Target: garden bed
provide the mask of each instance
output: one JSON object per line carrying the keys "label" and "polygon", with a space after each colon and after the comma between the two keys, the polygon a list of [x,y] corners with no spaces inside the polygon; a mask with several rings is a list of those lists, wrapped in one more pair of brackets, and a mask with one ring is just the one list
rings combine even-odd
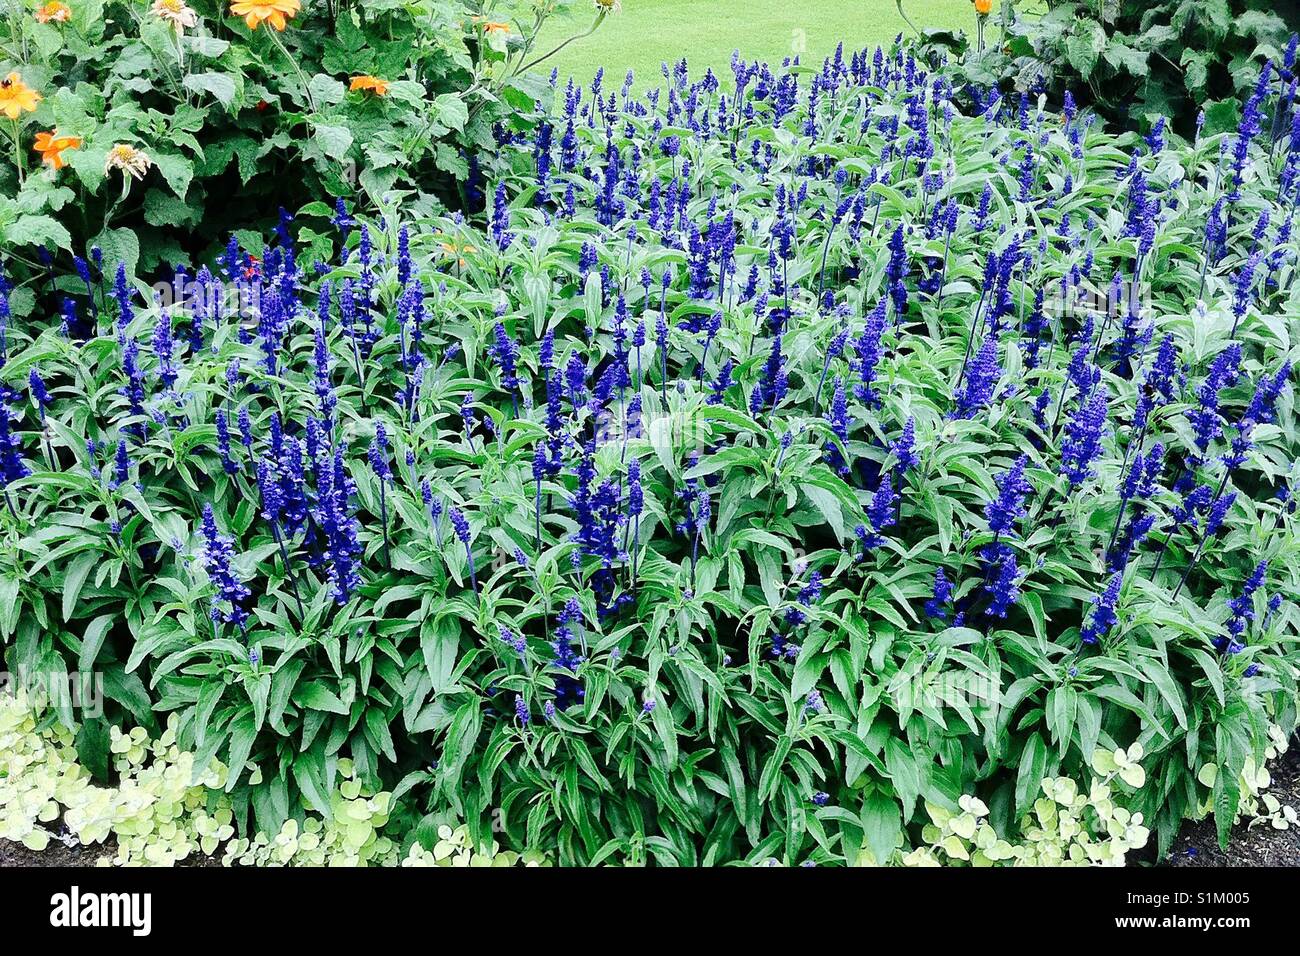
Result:
{"label": "garden bed", "polygon": [[[189,62],[307,65],[265,70],[266,94],[295,105],[285,130],[311,129],[294,209],[235,229],[185,189],[225,175],[134,145],[155,123],[60,90],[58,34],[39,47],[50,68],[13,74],[1,91],[21,158],[34,122],[47,168],[0,170],[25,190],[18,238],[56,244],[6,262],[0,296],[0,635],[8,670],[47,684],[49,707],[7,710],[3,760],[4,832],[39,847],[60,815],[88,840],[116,834],[124,861],[164,862],[248,828],[239,862],[412,862],[717,865],[1119,864],[1148,842],[1162,854],[1206,806],[1224,836],[1295,725],[1300,637],[1295,370],[1300,310],[1293,217],[1300,189],[1294,41],[1236,105],[1189,131],[1107,132],[1069,96],[1055,102],[950,82],[907,46],[836,53],[820,67],[736,60],[723,74],[670,70],[661,93],[527,76],[509,25],[472,19],[449,34],[412,7],[327,22],[279,0],[225,30],[242,46],[200,43]],[[103,218],[48,215],[101,201],[134,215],[144,220],[91,235]],[[224,137],[281,121],[253,104],[237,121],[200,98]],[[408,166],[382,134],[398,123],[418,130],[431,155]],[[285,178],[271,137],[245,172],[268,188]],[[98,680],[93,712],[66,692],[74,674]],[[447,36],[453,56],[400,39],[418,28]],[[206,227],[180,244],[167,223],[180,213]],[[202,133],[191,91],[167,105]],[[183,33],[153,13],[144,42]],[[402,74],[467,88],[439,95]]]}

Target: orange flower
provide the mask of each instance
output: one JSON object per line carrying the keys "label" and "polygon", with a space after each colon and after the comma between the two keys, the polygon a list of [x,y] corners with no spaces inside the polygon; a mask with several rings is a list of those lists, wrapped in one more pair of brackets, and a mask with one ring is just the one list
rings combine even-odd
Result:
{"label": "orange flower", "polygon": [[369,75],[359,75],[351,78],[350,85],[350,91],[371,91],[378,96],[385,96],[388,91],[388,81]]}
{"label": "orange flower", "polygon": [[232,0],[230,11],[232,15],[242,17],[249,29],[257,29],[261,23],[267,22],[278,31],[285,31],[287,20],[294,17],[301,8],[300,0]]}
{"label": "orange flower", "polygon": [[509,33],[511,28],[509,24],[504,22],[492,22],[490,21],[483,24],[484,33],[495,33],[493,32]]}
{"label": "orange flower", "polygon": [[68,6],[58,0],[51,0],[35,12],[35,19],[42,24],[51,22],[60,23],[68,22],[71,18],[72,12]]}
{"label": "orange flower", "polygon": [[442,250],[450,256],[456,259],[457,263],[460,268],[464,268],[467,264],[465,256],[475,253],[477,251],[476,247],[468,243],[462,244],[458,244],[453,241],[440,243]]}
{"label": "orange flower", "polygon": [[979,16],[986,16],[991,12],[993,4],[992,0],[974,0],[974,4],[976,11]]}
{"label": "orange flower", "polygon": [[74,136],[59,136],[56,129],[46,132],[40,132],[36,134],[33,150],[41,154],[43,163],[50,165],[54,170],[62,169],[66,165],[61,155],[64,150],[81,148],[82,138]]}
{"label": "orange flower", "polygon": [[11,120],[17,120],[21,113],[36,111],[38,101],[43,97],[22,82],[19,72],[10,72],[0,83],[0,112]]}

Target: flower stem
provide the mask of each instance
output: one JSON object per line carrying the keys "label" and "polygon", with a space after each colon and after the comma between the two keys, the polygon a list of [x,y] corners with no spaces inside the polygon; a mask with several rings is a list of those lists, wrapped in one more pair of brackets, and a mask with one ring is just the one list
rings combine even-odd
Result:
{"label": "flower stem", "polygon": [[293,68],[303,88],[309,107],[313,113],[318,111],[306,77],[296,60],[289,51],[275,30],[269,28],[268,33],[273,43],[281,52]]}

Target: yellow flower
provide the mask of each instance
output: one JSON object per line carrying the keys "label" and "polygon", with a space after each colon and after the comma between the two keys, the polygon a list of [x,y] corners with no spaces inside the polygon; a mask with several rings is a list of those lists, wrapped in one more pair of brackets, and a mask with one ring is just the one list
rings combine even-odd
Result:
{"label": "yellow flower", "polygon": [[267,22],[278,31],[285,30],[288,19],[292,19],[301,8],[300,0],[232,0],[230,14],[242,17],[249,29],[257,29],[261,23]]}
{"label": "yellow flower", "polygon": [[55,170],[59,170],[66,165],[61,155],[64,150],[81,148],[82,140],[79,136],[59,136],[56,129],[46,132],[40,132],[36,134],[33,147],[34,151],[40,153],[45,164],[49,165]]}
{"label": "yellow flower", "polygon": [[51,0],[35,11],[35,19],[42,24],[51,22],[60,23],[68,22],[71,18],[72,12],[68,6],[58,0]]}
{"label": "yellow flower", "polygon": [[610,14],[619,12],[621,7],[620,0],[594,0],[594,4],[595,8],[599,13]]}
{"label": "yellow flower", "polygon": [[359,75],[351,78],[350,85],[350,91],[361,91],[368,90],[379,96],[385,96],[388,91],[388,81],[369,75]]}
{"label": "yellow flower", "polygon": [[981,16],[986,16],[991,12],[993,4],[991,0],[973,0],[977,15]]}
{"label": "yellow flower", "polygon": [[509,34],[511,28],[509,24],[504,22],[494,22],[490,21],[484,23],[483,26],[485,33],[493,33],[497,32]]}
{"label": "yellow flower", "polygon": [[11,120],[17,120],[21,113],[36,111],[38,101],[43,97],[22,82],[19,72],[10,72],[0,83],[0,111]]}
{"label": "yellow flower", "polygon": [[154,162],[142,151],[128,144],[120,144],[115,145],[109,152],[105,165],[105,175],[115,169],[121,170],[124,176],[130,176],[136,179],[142,179]]}
{"label": "yellow flower", "polygon": [[172,24],[178,33],[182,32],[187,28],[191,28],[197,25],[197,12],[182,0],[154,0],[151,7],[151,11],[155,17]]}

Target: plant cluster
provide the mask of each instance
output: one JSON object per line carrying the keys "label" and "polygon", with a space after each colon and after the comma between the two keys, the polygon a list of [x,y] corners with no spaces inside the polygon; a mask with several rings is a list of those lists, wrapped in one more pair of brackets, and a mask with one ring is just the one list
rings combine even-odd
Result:
{"label": "plant cluster", "polygon": [[[1262,761],[1257,764],[1253,758],[1246,761],[1238,777],[1240,798],[1235,817],[1235,823],[1245,819],[1250,827],[1268,825],[1275,829],[1287,829],[1297,825],[1297,808],[1283,804],[1275,795],[1263,792],[1273,783],[1267,765],[1288,749],[1288,738],[1280,727],[1274,726],[1270,728],[1270,745],[1265,749]],[[1218,775],[1218,766],[1207,763],[1198,774],[1198,781],[1212,791]],[[1214,811],[1213,802],[1207,799],[1191,816],[1195,819],[1203,818]]]}
{"label": "plant cluster", "polygon": [[150,743],[141,727],[124,734],[114,727],[111,741],[112,761],[120,782],[114,787],[97,786],[78,758],[72,732],[64,726],[44,719],[21,690],[17,696],[0,695],[0,753],[0,837],[21,842],[32,850],[43,850],[61,826],[83,846],[101,843],[112,835],[117,841],[119,863],[130,859],[156,865],[169,865],[199,850],[209,854],[233,835],[230,807],[209,809],[209,796],[219,793],[224,770],[216,763],[196,776],[191,754],[178,752],[171,732]]}
{"label": "plant cluster", "polygon": [[[320,197],[379,197],[396,190],[407,196],[407,207],[427,213],[468,199],[481,177],[477,157],[532,123],[538,104],[550,95],[544,78],[527,69],[541,58],[533,42],[557,0],[529,0],[488,9],[455,0],[302,3],[294,0],[120,0],[5,0],[0,26],[0,110],[6,148],[0,154],[0,238],[11,255],[36,263],[96,257],[152,272],[211,255],[234,229],[248,242],[277,226],[287,228],[292,210]],[[25,315],[31,299],[23,295],[13,305]]]}
{"label": "plant cluster", "polygon": [[1121,126],[1147,129],[1161,117],[1189,137],[1200,122],[1216,134],[1237,125],[1239,108],[1265,60],[1283,63],[1287,75],[1294,70],[1295,46],[1287,46],[1288,25],[1271,4],[1245,0],[1217,0],[1208,4],[1194,0],[1106,0],[1094,3],[1047,0],[1046,4],[980,0],[974,37],[949,31],[927,31],[925,42],[933,56],[952,57],[944,69],[958,82],[1034,94],[1048,89],[1058,96],[1070,90],[1079,102]]}
{"label": "plant cluster", "polygon": [[[494,842],[476,849],[465,826],[438,825],[400,842],[378,832],[388,824],[393,809],[392,794],[363,795],[347,764],[340,769],[345,781],[333,797],[331,821],[309,813],[288,819],[274,836],[235,837],[234,812],[222,787],[227,770],[216,760],[202,774],[194,775],[192,755],[176,750],[174,721],[157,741],[150,741],[141,727],[125,734],[113,729],[111,748],[119,781],[114,787],[96,787],[78,760],[71,732],[52,721],[22,693],[0,697],[0,739],[7,757],[0,767],[0,839],[16,840],[33,850],[43,850],[60,828],[68,834],[54,837],[92,846],[113,837],[117,851],[100,859],[100,865],[172,866],[198,855],[220,856],[225,866],[348,866],[459,867],[548,866],[543,854],[505,852]],[[1123,864],[1125,850],[1141,848],[1147,832],[1112,803],[1107,779],[1093,785],[1086,805],[1073,780],[1043,780],[1045,795],[1034,807],[1046,830],[1024,823],[1029,842],[1015,846],[999,837],[985,821],[989,809],[975,797],[961,796],[957,815],[927,802],[926,809],[933,823],[922,832],[929,845],[910,852],[906,845],[882,850],[882,860],[910,866],[939,865],[940,859],[980,866],[1099,862]],[[871,846],[863,846],[855,865],[878,866]],[[1073,828],[1068,821],[1077,816],[1084,824]],[[897,841],[906,836],[900,830],[891,835]],[[404,857],[399,846],[410,843]]]}
{"label": "plant cluster", "polygon": [[[341,785],[332,796],[330,820],[297,809],[274,836],[235,837],[235,809],[224,789],[227,769],[215,759],[196,774],[192,753],[177,750],[174,719],[157,740],[150,740],[142,727],[124,733],[113,727],[110,748],[117,782],[112,786],[97,786],[79,760],[72,732],[53,721],[21,691],[16,696],[0,694],[0,839],[14,840],[40,852],[54,839],[73,840],[86,847],[114,840],[115,851],[100,858],[101,865],[171,866],[200,854],[211,857],[221,852],[223,865],[322,866],[398,865],[484,866],[546,865],[538,853],[516,854],[502,851],[494,844],[477,850],[469,843],[465,828],[439,827],[435,833],[410,833],[408,841],[380,833],[391,820],[391,793],[365,794],[345,761],[340,766]],[[401,849],[409,841],[406,858]]]}
{"label": "plant cluster", "polygon": [[[983,802],[971,796],[960,797],[957,813],[927,803],[926,809],[931,821],[922,831],[924,844],[904,857],[905,866],[963,865],[980,866],[1124,866],[1127,852],[1145,847],[1149,836],[1141,813],[1134,814],[1116,804],[1111,795],[1115,770],[1095,780],[1085,793],[1073,779],[1062,777],[1044,779],[1041,784],[1042,795],[1019,823],[1020,840],[1015,845],[1004,839],[984,820],[990,812]],[[1105,759],[1115,760],[1107,751],[1097,751]],[[1132,759],[1142,756],[1139,746]],[[1124,760],[1122,749],[1114,755]]]}
{"label": "plant cluster", "polygon": [[[328,820],[345,765],[368,792],[391,791],[425,806],[424,832],[464,825],[471,844],[538,849],[558,863],[852,862],[864,845],[921,845],[927,804],[958,815],[963,794],[983,801],[991,830],[1010,843],[1052,778],[1084,779],[1095,751],[1126,751],[1144,778],[1129,804],[1165,847],[1208,792],[1225,839],[1247,760],[1262,766],[1272,726],[1295,727],[1298,560],[1294,508],[1295,207],[1300,142],[1261,120],[1296,108],[1284,76],[1265,66],[1232,133],[1103,135],[1087,113],[984,93],[970,101],[900,48],[831,56],[819,69],[734,61],[729,79],[672,68],[661,91],[564,87],[549,118],[500,147],[484,220],[310,205],[264,246],[240,247],[146,296],[123,265],[35,277],[71,302],[6,328],[0,425],[0,625],[12,671],[54,679],[99,672],[112,721],[174,722],[178,746],[231,767],[224,787],[264,833],[280,833],[300,801]],[[102,720],[85,722],[77,740],[89,767],[110,738]]]}

